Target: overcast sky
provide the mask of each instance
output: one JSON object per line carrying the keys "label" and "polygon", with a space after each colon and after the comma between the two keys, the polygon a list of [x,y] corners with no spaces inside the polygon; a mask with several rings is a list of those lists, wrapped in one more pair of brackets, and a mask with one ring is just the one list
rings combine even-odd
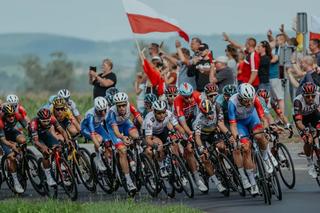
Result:
{"label": "overcast sky", "polygon": [[[129,25],[123,9],[122,0],[8,0],[0,0],[0,33],[24,32],[30,32],[51,33],[88,39],[109,41],[132,37]],[[295,17],[296,13],[301,11],[320,16],[320,0],[289,0],[291,1],[271,0],[264,1],[258,0],[147,0],[139,0],[154,8],[158,13],[177,20],[180,26],[189,34],[204,34],[206,35],[225,31],[231,33],[264,33],[270,28],[275,30],[282,23],[291,28],[293,18]],[[150,37],[156,36],[151,34]]]}

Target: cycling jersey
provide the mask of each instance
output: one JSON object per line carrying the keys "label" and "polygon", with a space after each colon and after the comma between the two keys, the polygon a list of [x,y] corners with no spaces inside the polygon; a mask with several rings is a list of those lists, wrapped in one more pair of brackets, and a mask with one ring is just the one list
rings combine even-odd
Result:
{"label": "cycling jersey", "polygon": [[255,97],[252,105],[248,107],[244,106],[240,104],[238,98],[238,94],[234,94],[236,95],[231,96],[229,100],[228,106],[228,110],[229,122],[231,123],[235,123],[239,120],[241,120],[249,118],[253,113],[256,109],[256,111],[260,119],[264,117],[264,111],[259,99],[257,96]]}
{"label": "cycling jersey", "polygon": [[149,112],[145,118],[144,122],[143,123],[143,127],[146,136],[158,135],[164,132],[164,130],[167,126],[169,122],[174,126],[178,125],[178,122],[174,116],[173,113],[168,110],[166,110],[166,112],[167,116],[165,117],[164,121],[160,122],[156,120],[154,113],[155,112]]}
{"label": "cycling jersey", "polygon": [[60,122],[62,122],[67,119],[68,121],[69,119],[69,121],[74,119],[73,115],[71,111],[68,107],[65,107],[65,108],[61,115],[57,115],[59,114],[55,111],[53,106],[52,105],[51,111],[55,118]]}
{"label": "cycling jersey", "polygon": [[192,120],[195,116],[198,110],[198,106],[201,102],[201,93],[195,91],[192,93],[193,101],[190,103],[186,103],[183,96],[181,95],[179,95],[175,98],[174,103],[175,113],[177,117],[181,120],[181,119]]}
{"label": "cycling jersey", "polygon": [[22,105],[18,104],[16,108],[16,112],[20,114],[21,115],[23,119],[25,119],[27,115],[27,113],[25,109]]}
{"label": "cycling jersey", "polygon": [[26,121],[22,116],[21,114],[16,112],[15,114],[15,118],[13,122],[9,122],[5,119],[3,114],[0,115],[0,137],[4,137],[6,132],[9,132],[15,130],[15,128],[18,122],[24,127],[28,126],[27,125]]}
{"label": "cycling jersey", "polygon": [[302,120],[303,117],[311,114],[317,111],[320,105],[320,96],[318,92],[317,91],[313,104],[309,105],[306,103],[304,97],[303,98],[302,94],[298,95],[294,100],[294,116],[295,120]]}
{"label": "cycling jersey", "polygon": [[216,99],[216,104],[217,102],[220,106],[223,113],[224,118],[224,122],[227,126],[229,124],[228,109],[228,101],[226,101],[223,94],[220,94]]}
{"label": "cycling jersey", "polygon": [[202,113],[199,113],[196,117],[195,121],[193,123],[193,130],[194,130],[196,134],[200,135],[201,134],[209,134],[215,131],[216,131],[218,122],[223,121],[224,119],[223,114],[221,108],[218,104],[214,104],[213,107],[212,111],[213,111],[212,119],[210,119]]}
{"label": "cycling jersey", "polygon": [[258,97],[260,102],[263,108],[264,112],[265,115],[269,115],[270,113],[269,108],[264,98],[263,98],[259,96]]}
{"label": "cycling jersey", "polygon": [[130,120],[132,114],[133,115],[135,119],[136,118],[140,116],[140,114],[132,104],[128,104],[126,110],[126,114],[122,116],[120,115],[119,114],[117,110],[117,106],[115,105],[111,107],[107,115],[107,120],[108,124],[113,125],[121,125],[125,123],[126,121]]}
{"label": "cycling jersey", "polygon": [[79,110],[77,108],[76,104],[73,100],[69,99],[67,102],[67,104],[72,113],[75,117],[79,116],[80,114]]}
{"label": "cycling jersey", "polygon": [[84,120],[81,123],[81,133],[86,139],[91,140],[91,137],[92,135],[97,133],[98,134],[102,137],[104,142],[106,142],[110,140],[110,139],[107,132],[103,127],[103,122],[105,121],[105,117],[104,116],[100,116],[95,113],[95,109],[93,107],[86,112]]}
{"label": "cycling jersey", "polygon": [[60,126],[58,122],[55,117],[51,116],[50,121],[50,123],[46,126],[41,125],[41,122],[40,122],[38,117],[34,118],[30,123],[29,128],[29,132],[32,137],[40,135],[45,133],[49,131],[52,125],[53,126],[56,128],[58,128]]}

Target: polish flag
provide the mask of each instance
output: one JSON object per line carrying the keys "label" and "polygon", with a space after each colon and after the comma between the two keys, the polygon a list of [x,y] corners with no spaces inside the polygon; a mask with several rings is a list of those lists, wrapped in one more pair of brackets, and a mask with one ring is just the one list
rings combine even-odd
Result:
{"label": "polish flag", "polygon": [[311,21],[310,32],[310,36],[309,34],[310,39],[320,39],[320,17],[318,16],[311,16]]}
{"label": "polish flag", "polygon": [[189,36],[177,25],[175,20],[159,15],[154,9],[143,3],[136,0],[122,0],[123,2],[124,8],[128,17],[129,22],[131,26],[133,33],[141,34],[145,34],[153,32],[176,32],[185,40],[189,43]]}

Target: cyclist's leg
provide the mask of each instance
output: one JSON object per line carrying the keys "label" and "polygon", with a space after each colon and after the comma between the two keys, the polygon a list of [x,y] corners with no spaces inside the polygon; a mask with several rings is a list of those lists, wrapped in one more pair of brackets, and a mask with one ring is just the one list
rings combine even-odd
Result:
{"label": "cyclist's leg", "polygon": [[101,142],[104,143],[105,151],[105,153],[104,154],[107,159],[111,159],[112,157],[112,155],[111,140],[107,132],[103,126],[101,125],[99,126],[94,130],[101,136]]}
{"label": "cyclist's leg", "polygon": [[[203,153],[200,157],[204,165],[204,167],[206,171],[209,176],[210,177],[214,175],[214,168],[212,164],[209,160],[209,157],[208,159],[209,154],[207,149],[205,149]],[[215,136],[213,134],[209,135],[202,134],[201,133],[200,138],[203,146],[206,141],[211,141],[211,138]]]}
{"label": "cyclist's leg", "polygon": [[77,129],[72,121],[66,118],[63,122],[64,124],[63,126],[66,131],[68,131],[71,136],[72,137],[78,134],[79,133],[78,129]]}

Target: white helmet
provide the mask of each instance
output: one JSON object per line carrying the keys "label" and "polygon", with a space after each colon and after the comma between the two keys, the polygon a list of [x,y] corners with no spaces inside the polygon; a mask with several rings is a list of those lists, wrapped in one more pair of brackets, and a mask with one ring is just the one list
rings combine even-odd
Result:
{"label": "white helmet", "polygon": [[241,84],[238,88],[238,93],[241,98],[246,99],[253,100],[255,96],[255,90],[253,86],[251,84],[247,83],[245,83]]}
{"label": "white helmet", "polygon": [[99,97],[101,96],[97,97],[94,100],[94,106],[95,110],[99,111],[106,110],[108,105],[107,100],[103,97]]}
{"label": "white helmet", "polygon": [[128,100],[128,95],[126,93],[122,92],[119,92],[114,95],[113,100],[114,104],[125,102],[129,101]]}
{"label": "white helmet", "polygon": [[58,96],[59,96],[65,99],[71,98],[70,97],[70,93],[68,89],[61,89],[60,91],[59,89]]}
{"label": "white helmet", "polygon": [[11,94],[6,97],[6,102],[8,102],[10,104],[18,104],[19,103],[19,99],[17,95]]}
{"label": "white helmet", "polygon": [[152,106],[154,110],[159,111],[164,111],[166,108],[166,103],[164,101],[158,100],[154,102]]}

